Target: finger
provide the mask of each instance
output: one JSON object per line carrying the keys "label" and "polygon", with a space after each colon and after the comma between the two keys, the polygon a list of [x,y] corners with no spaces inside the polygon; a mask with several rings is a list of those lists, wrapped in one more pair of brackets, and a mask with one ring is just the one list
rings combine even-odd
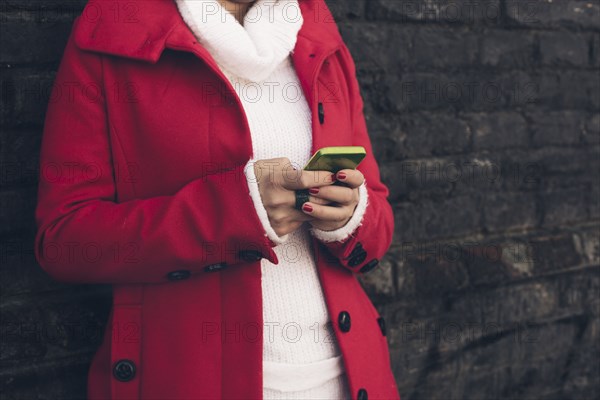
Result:
{"label": "finger", "polygon": [[[295,209],[296,203],[296,194],[294,190],[286,190],[277,196],[277,200],[265,201],[264,204],[273,207],[289,207]],[[326,199],[313,196],[309,194],[307,201],[313,202],[317,204],[322,204],[327,205],[332,203],[331,201]]]}
{"label": "finger", "polygon": [[[358,202],[359,195],[358,190],[343,186],[331,185],[330,186],[320,187],[309,189],[316,193],[311,193],[311,198],[317,198],[321,200],[337,203],[343,205],[349,205]],[[321,202],[316,202],[319,204],[324,204]]]}
{"label": "finger", "polygon": [[343,182],[347,184],[352,188],[356,188],[360,186],[364,181],[364,176],[360,170],[354,169],[344,169],[337,172],[336,176],[336,180]]}
{"label": "finger", "polygon": [[318,187],[332,185],[335,181],[334,174],[329,171],[317,170],[319,171],[292,170],[283,174],[284,178],[282,186],[288,190],[307,189],[311,187]]}
{"label": "finger", "polygon": [[331,205],[331,204],[336,202],[335,200],[331,200],[323,198],[321,198],[310,195],[308,200],[309,202],[321,205]]}
{"label": "finger", "polygon": [[[333,206],[321,205],[310,202],[305,202],[302,208],[303,212],[314,217],[315,219],[326,222],[341,222],[347,220],[350,216],[350,206]],[[308,210],[312,208],[312,211]]]}
{"label": "finger", "polygon": [[[309,195],[307,202],[309,202],[322,205],[329,205],[335,202],[324,198],[320,198],[312,195]],[[295,206],[295,197],[292,205],[293,206]]]}

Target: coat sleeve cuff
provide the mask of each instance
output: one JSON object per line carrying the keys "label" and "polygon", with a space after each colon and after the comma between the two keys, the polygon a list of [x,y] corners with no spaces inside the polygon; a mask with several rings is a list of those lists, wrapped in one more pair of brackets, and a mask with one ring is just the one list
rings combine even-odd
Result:
{"label": "coat sleeve cuff", "polygon": [[309,230],[316,238],[326,243],[335,242],[342,242],[353,234],[358,227],[362,225],[364,215],[368,205],[368,192],[366,186],[366,179],[360,187],[359,185],[359,200],[352,217],[347,224],[342,227],[332,231],[325,231],[313,227]]}
{"label": "coat sleeve cuff", "polygon": [[269,220],[267,212],[262,201],[258,186],[258,181],[255,175],[254,164],[257,160],[250,159],[244,168],[246,172],[245,173],[247,180],[250,195],[252,199],[257,213],[267,237],[274,243],[277,245],[285,243],[289,238],[289,234],[279,237],[272,227]]}

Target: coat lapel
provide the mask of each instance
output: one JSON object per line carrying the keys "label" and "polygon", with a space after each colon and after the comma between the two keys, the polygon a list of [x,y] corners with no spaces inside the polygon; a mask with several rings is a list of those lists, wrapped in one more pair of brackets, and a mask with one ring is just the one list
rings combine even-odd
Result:
{"label": "coat lapel", "polygon": [[[227,81],[210,53],[198,42],[182,18],[173,0],[92,0],[86,5],[75,31],[75,43],[82,49],[156,64],[165,48],[192,53],[209,65],[222,80]],[[323,0],[298,0],[304,19],[304,24],[299,32],[297,42],[292,57],[298,76],[306,96],[313,103],[313,87],[319,67],[325,57],[331,53],[342,44],[342,39],[331,14]]]}

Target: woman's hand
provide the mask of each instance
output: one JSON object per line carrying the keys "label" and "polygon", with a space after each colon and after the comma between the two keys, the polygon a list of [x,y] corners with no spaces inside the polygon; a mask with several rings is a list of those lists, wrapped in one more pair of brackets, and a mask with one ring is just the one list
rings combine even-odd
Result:
{"label": "woman's hand", "polygon": [[311,225],[316,228],[321,230],[328,231],[336,230],[346,225],[353,215],[359,200],[359,191],[358,187],[362,185],[365,179],[363,175],[359,170],[347,169],[339,170],[336,176],[337,180],[348,185],[342,186],[333,185],[315,188],[315,190],[311,190],[311,196],[320,201],[316,202],[311,201],[304,204],[303,209],[304,213],[314,217],[314,220],[310,220]]}
{"label": "woman's hand", "polygon": [[[315,220],[312,216],[295,209],[296,196],[294,190],[301,189],[317,188],[321,190],[332,185],[335,181],[332,173],[328,171],[307,171],[294,169],[293,165],[289,159],[285,157],[279,158],[257,160],[254,164],[254,169],[262,201],[268,215],[270,224],[277,235],[282,236],[294,231],[300,227],[303,222]],[[323,205],[330,204],[330,201],[311,195],[309,199],[311,205]]]}

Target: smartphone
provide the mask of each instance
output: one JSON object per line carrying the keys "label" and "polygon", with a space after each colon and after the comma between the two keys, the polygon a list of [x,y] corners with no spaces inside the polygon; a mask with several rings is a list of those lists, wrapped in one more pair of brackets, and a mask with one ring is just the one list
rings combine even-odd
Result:
{"label": "smartphone", "polygon": [[366,151],[364,147],[360,146],[335,146],[331,147],[324,147],[318,150],[311,158],[303,170],[315,171],[313,170],[325,170],[335,173],[343,169],[355,169],[366,156]]}

